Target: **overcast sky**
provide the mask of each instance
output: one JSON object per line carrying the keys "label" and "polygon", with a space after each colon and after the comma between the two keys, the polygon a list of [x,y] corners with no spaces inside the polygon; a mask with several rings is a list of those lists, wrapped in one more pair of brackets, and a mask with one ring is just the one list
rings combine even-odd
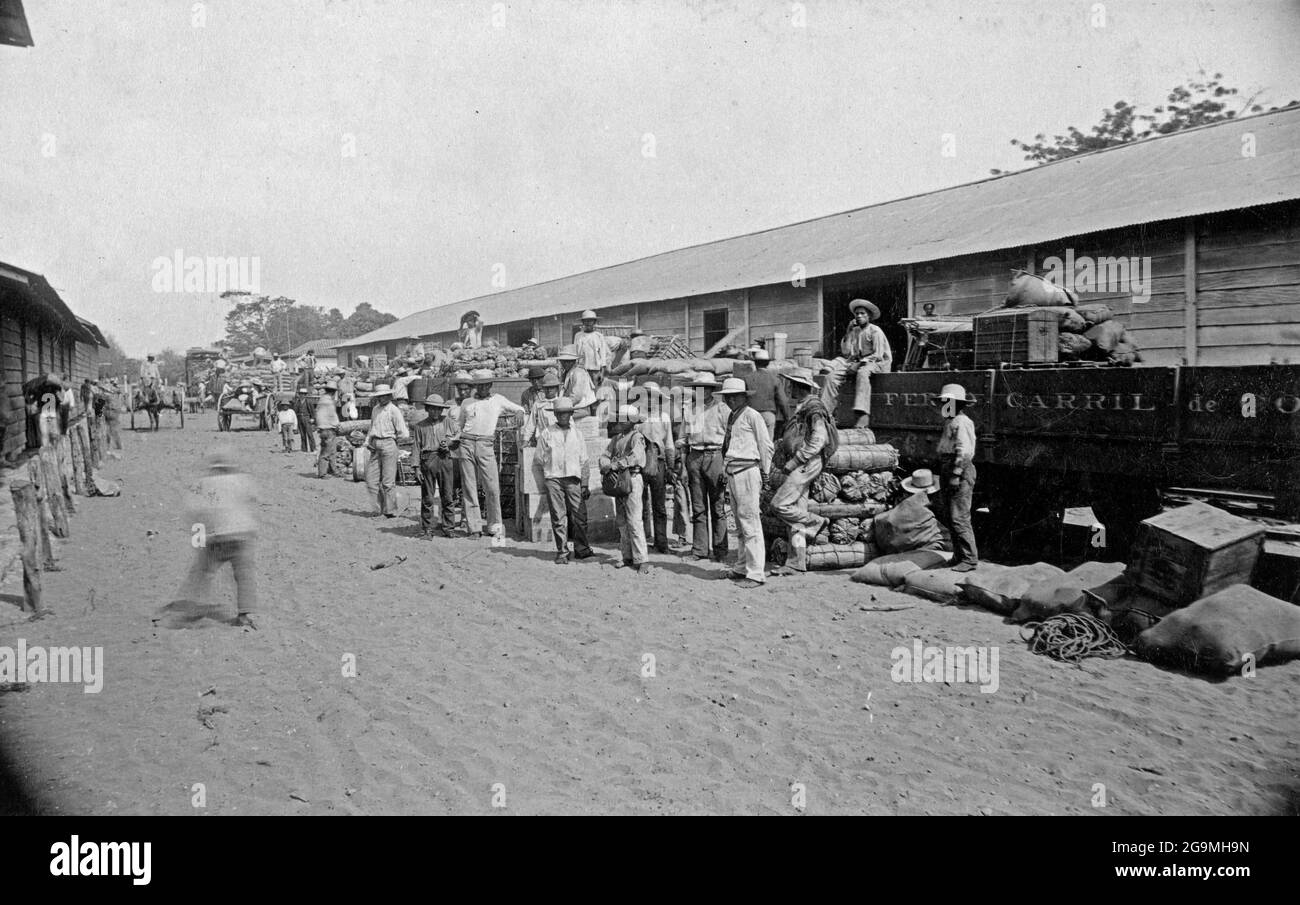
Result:
{"label": "overcast sky", "polygon": [[[686,3],[677,0],[595,3],[188,0],[24,0],[35,48],[0,47],[0,260],[45,274],[74,310],[114,334],[130,353],[205,343],[221,335],[226,304],[209,294],[159,294],[152,289],[154,259],[175,254],[257,257],[263,291],[349,312],[361,300],[398,315],[494,291],[494,271],[510,287],[968,181],[1026,165],[1008,140],[1092,124],[1118,98],[1150,106],[1203,68],[1273,104],[1300,98],[1300,11],[1296,2],[851,2]],[[943,134],[954,135],[956,157],[941,154]]]}

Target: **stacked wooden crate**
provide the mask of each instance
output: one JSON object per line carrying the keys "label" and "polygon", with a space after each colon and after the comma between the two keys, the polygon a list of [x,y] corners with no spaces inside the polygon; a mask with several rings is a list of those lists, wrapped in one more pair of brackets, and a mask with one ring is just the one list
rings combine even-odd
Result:
{"label": "stacked wooden crate", "polygon": [[[516,529],[523,540],[535,542],[548,542],[551,538],[551,523],[542,468],[536,461],[536,450],[532,446],[521,450],[516,483]],[[590,493],[587,503],[588,539],[593,542],[616,540],[618,536],[615,513],[614,500],[602,493],[600,475],[597,462],[608,446],[608,439],[602,436],[586,438],[587,451],[590,464],[586,486]]]}
{"label": "stacked wooden crate", "polygon": [[1007,364],[1030,364],[1053,363],[1058,361],[1059,315],[1050,310],[1011,308],[977,315],[973,318],[974,346],[974,367],[979,368],[994,368]]}
{"label": "stacked wooden crate", "polygon": [[1141,523],[1129,571],[1137,589],[1172,606],[1186,605],[1233,584],[1248,584],[1264,543],[1265,529],[1261,524],[1231,514],[1207,504],[1197,502],[1152,517]]}

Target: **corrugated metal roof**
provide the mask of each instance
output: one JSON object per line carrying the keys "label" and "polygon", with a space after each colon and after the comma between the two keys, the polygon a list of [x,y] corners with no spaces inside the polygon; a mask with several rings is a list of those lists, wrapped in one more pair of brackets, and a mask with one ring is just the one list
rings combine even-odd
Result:
{"label": "corrugated metal roof", "polygon": [[898,266],[1027,245],[1133,225],[1242,208],[1300,198],[1300,107],[1206,126],[1086,154],[1019,172],[862,208],[773,229],[676,250],[604,268],[421,311],[338,346],[350,347],[456,330],[463,312],[476,308],[488,325],[595,308],[657,301],[786,282],[798,262],[810,278],[886,266]]}
{"label": "corrugated metal roof", "polygon": [[324,354],[328,355],[336,352],[337,341],[328,337],[302,343],[287,352],[282,353],[282,358],[293,359],[303,355],[310,347],[316,355]]}

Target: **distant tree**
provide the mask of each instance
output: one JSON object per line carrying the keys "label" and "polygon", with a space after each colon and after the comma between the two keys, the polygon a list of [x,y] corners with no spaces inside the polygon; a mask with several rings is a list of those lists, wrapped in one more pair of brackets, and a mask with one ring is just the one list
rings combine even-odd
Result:
{"label": "distant tree", "polygon": [[226,314],[226,342],[235,354],[243,355],[260,346],[268,349],[275,344],[269,329],[277,317],[283,318],[286,311],[294,306],[294,300],[281,296],[272,298],[265,295],[252,295],[245,292],[229,291],[222,294],[221,298],[238,298],[234,308]]}
{"label": "distant tree", "polygon": [[[1056,135],[1050,139],[1040,132],[1031,143],[1012,138],[1011,144],[1025,153],[1025,160],[1038,165],[1097,150],[1215,122],[1232,119],[1239,115],[1266,112],[1265,106],[1255,102],[1260,91],[1239,103],[1239,89],[1224,87],[1221,72],[1208,77],[1202,71],[1201,80],[1171,89],[1164,105],[1154,107],[1150,113],[1141,113],[1139,108],[1122,100],[1116,102],[1112,108],[1103,110],[1101,120],[1087,132],[1071,126],[1065,135]],[[1266,108],[1271,112],[1300,104],[1294,100],[1285,105]],[[992,169],[992,175],[1001,175],[1007,171]]]}
{"label": "distant tree", "polygon": [[343,322],[343,328],[339,338],[346,339],[357,337],[398,320],[396,316],[388,313],[378,312],[369,302],[360,302],[352,313]]}

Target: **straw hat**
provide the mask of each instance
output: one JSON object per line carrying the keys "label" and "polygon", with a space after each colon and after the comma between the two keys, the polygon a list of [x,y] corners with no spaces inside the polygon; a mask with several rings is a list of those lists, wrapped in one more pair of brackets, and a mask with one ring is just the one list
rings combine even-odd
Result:
{"label": "straw hat", "polygon": [[588,309],[583,312],[580,319],[584,321],[589,320],[598,320],[598,315],[592,310]]}
{"label": "straw hat", "polygon": [[572,413],[574,410],[574,404],[572,398],[560,396],[556,398],[553,403],[553,411],[555,414],[564,413]]}
{"label": "straw hat", "polygon": [[920,493],[932,494],[938,490],[939,486],[931,470],[922,468],[914,471],[912,475],[902,481],[902,487],[909,493]]}
{"label": "straw hat", "polygon": [[708,372],[702,372],[687,384],[689,387],[706,388],[717,390],[719,386],[714,375]]}
{"label": "straw hat", "polygon": [[720,389],[716,391],[716,395],[730,395],[749,394],[749,389],[744,380],[740,378],[730,377],[725,379]]}
{"label": "straw hat", "polygon": [[389,384],[380,384],[375,386],[371,393],[372,397],[391,396],[393,391]]}
{"label": "straw hat", "polygon": [[467,385],[473,383],[473,378],[469,371],[465,370],[458,370],[453,374],[452,383],[456,385]]}
{"label": "straw hat", "polygon": [[561,386],[561,382],[557,375],[547,370],[540,379],[540,385],[542,388],[553,387],[557,387]]}
{"label": "straw hat", "polygon": [[781,372],[781,376],[794,383],[816,390],[817,386],[811,368],[795,367]]}
{"label": "straw hat", "polygon": [[430,394],[424,399],[424,404],[428,407],[451,408],[450,404],[445,402],[440,394]]}
{"label": "straw hat", "polygon": [[880,309],[873,303],[865,299],[859,299],[850,300],[849,307],[850,311],[855,314],[860,310],[866,309],[870,314],[873,321],[879,319],[881,315]]}
{"label": "straw hat", "polygon": [[756,347],[749,350],[751,357],[754,361],[770,361],[770,354],[764,349]]}
{"label": "straw hat", "polygon": [[957,384],[948,384],[943,386],[939,395],[937,396],[936,401],[940,402],[949,401],[955,401],[970,405],[974,405],[974,400],[968,398],[965,388],[961,385]]}
{"label": "straw hat", "polygon": [[570,344],[561,347],[556,355],[556,359],[560,361],[576,361],[578,358],[575,345]]}
{"label": "straw hat", "polygon": [[489,384],[493,383],[495,379],[495,375],[493,371],[488,369],[477,369],[472,372],[470,383],[477,384]]}

